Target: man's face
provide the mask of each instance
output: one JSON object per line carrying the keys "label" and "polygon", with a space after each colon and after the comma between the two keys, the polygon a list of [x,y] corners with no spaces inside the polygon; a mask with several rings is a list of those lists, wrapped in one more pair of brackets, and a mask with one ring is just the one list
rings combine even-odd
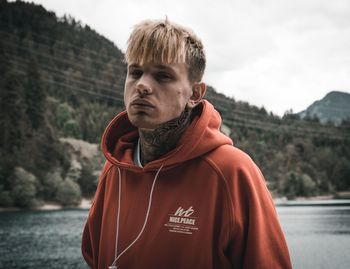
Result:
{"label": "man's face", "polygon": [[128,70],[125,84],[124,95],[124,100],[129,119],[134,126],[144,129],[155,129],[161,124],[180,116],[189,100],[192,95],[191,85],[188,79],[187,67],[184,63],[170,64],[172,65],[163,64],[162,65],[149,63],[142,65],[131,63],[128,66]]}

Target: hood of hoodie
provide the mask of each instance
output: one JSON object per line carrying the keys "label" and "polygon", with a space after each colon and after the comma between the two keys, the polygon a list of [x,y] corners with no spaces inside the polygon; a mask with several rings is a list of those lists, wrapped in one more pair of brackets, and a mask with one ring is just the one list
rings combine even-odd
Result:
{"label": "hood of hoodie", "polygon": [[138,171],[153,171],[158,169],[162,165],[164,170],[203,155],[222,145],[232,145],[233,143],[229,137],[220,132],[221,118],[219,114],[208,101],[204,100],[192,110],[192,121],[177,144],[176,148],[164,155],[158,159],[148,163],[142,168],[135,165],[133,161],[133,152],[136,146],[137,141],[139,137],[138,129],[130,123],[126,111],[120,113],[109,123],[102,137],[102,151],[109,162],[122,168]]}

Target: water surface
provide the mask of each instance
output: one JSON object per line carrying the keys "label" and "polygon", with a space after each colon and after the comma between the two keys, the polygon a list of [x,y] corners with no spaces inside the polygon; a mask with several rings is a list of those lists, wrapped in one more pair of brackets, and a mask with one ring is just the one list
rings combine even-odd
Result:
{"label": "water surface", "polygon": [[52,269],[57,268],[71,268],[84,269],[88,268],[85,263],[81,255],[80,244],[83,227],[88,211],[84,210],[61,210],[58,211],[0,212],[0,268],[8,269],[13,268],[30,268],[35,269],[48,268]]}
{"label": "water surface", "polygon": [[[57,269],[67,268],[82,269],[88,268],[82,258],[80,248],[81,235],[88,211],[84,210],[61,210],[57,211],[0,212],[0,268],[9,269],[13,268],[38,269],[44,268]],[[350,269],[350,206],[289,206],[287,207],[277,207],[278,214],[286,237],[292,258],[293,268],[310,269],[323,269],[329,268]]]}
{"label": "water surface", "polygon": [[350,206],[291,206],[289,207],[277,207],[281,224],[285,234],[292,258],[293,268],[318,269],[326,269],[330,268],[339,269],[346,269],[350,268]]}

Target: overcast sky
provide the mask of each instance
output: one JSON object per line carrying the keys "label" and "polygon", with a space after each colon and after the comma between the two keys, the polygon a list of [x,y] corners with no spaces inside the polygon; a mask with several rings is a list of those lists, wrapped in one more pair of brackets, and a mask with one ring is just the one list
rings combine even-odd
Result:
{"label": "overcast sky", "polygon": [[152,0],[34,0],[33,2],[42,4],[46,9],[53,11],[60,17],[68,13],[114,42],[124,52],[127,39],[133,25],[144,19],[162,19],[167,15],[170,20],[193,29],[204,43],[208,62],[204,80],[218,91],[237,100],[245,101],[258,106],[263,106],[269,111],[282,116],[286,110],[291,109],[295,112],[300,112],[314,101],[322,98],[331,90],[350,92],[350,0],[211,0],[164,0],[160,1]]}

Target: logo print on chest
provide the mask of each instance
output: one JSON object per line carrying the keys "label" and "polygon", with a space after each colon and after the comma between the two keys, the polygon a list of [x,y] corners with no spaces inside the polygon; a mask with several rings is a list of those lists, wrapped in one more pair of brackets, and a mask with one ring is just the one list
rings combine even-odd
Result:
{"label": "logo print on chest", "polygon": [[169,218],[167,223],[163,225],[168,228],[170,233],[171,232],[177,233],[188,234],[190,235],[194,233],[193,232],[198,230],[198,227],[196,227],[196,218],[194,214],[195,212],[192,205],[186,210],[180,206],[173,214],[169,214]]}

